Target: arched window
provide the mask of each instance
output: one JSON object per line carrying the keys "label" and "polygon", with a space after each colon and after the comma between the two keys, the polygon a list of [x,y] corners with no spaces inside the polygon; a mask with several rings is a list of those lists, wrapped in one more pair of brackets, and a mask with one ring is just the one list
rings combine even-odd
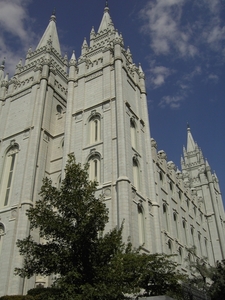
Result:
{"label": "arched window", "polygon": [[187,246],[187,233],[186,226],[186,222],[187,221],[183,220],[182,225],[183,225],[184,237],[184,242]]}
{"label": "arched window", "polygon": [[189,210],[190,203],[189,199],[186,199],[187,205],[187,210]]}
{"label": "arched window", "polygon": [[3,236],[5,233],[5,229],[3,224],[1,222],[0,224],[0,253],[1,255],[1,250],[2,246]]}
{"label": "arched window", "polygon": [[167,206],[164,202],[163,207],[163,216],[164,228],[167,232],[169,227],[168,224],[168,215],[167,210]]}
{"label": "arched window", "polygon": [[170,240],[168,240],[168,246],[169,254],[172,254],[173,249],[172,248],[172,241]]}
{"label": "arched window", "polygon": [[199,255],[202,256],[203,255],[202,250],[201,239],[201,235],[199,232],[198,234],[199,248]]}
{"label": "arched window", "polygon": [[89,162],[89,179],[93,181],[98,181],[96,182],[100,183],[100,156],[98,155],[95,155],[91,156],[91,157],[88,162]]}
{"label": "arched window", "polygon": [[194,233],[194,229],[195,228],[191,227],[191,235],[193,246],[195,246]]}
{"label": "arched window", "polygon": [[143,207],[139,202],[138,207],[138,218],[139,234],[139,244],[142,245],[145,243],[145,224],[144,211]]}
{"label": "arched window", "polygon": [[159,173],[159,179],[162,183],[163,181],[163,174],[161,170]]}
{"label": "arched window", "polygon": [[205,237],[205,253],[207,258],[209,258],[208,247],[207,240]]}
{"label": "arched window", "polygon": [[137,133],[136,124],[133,118],[131,118],[130,121],[131,138],[131,146],[135,149],[137,149]]}
{"label": "arched window", "polygon": [[133,183],[137,190],[140,190],[140,172],[138,159],[135,156],[133,159]]}
{"label": "arched window", "polygon": [[63,111],[63,109],[61,105],[57,105],[56,108],[58,116],[59,115],[61,115]]}
{"label": "arched window", "polygon": [[178,255],[179,263],[182,263],[183,258],[183,254],[182,249],[183,248],[179,247],[178,252],[179,257]]}
{"label": "arched window", "polygon": [[196,215],[196,207],[194,205],[193,209],[195,217]]}
{"label": "arched window", "polygon": [[191,253],[188,253],[188,262],[192,262],[193,261],[193,257],[192,257]]}
{"label": "arched window", "polygon": [[100,131],[100,117],[99,115],[95,115],[90,119],[89,123],[90,133],[90,143],[95,143],[100,141],[101,140]]}
{"label": "arched window", "polygon": [[182,199],[182,193],[179,189],[178,194],[178,196],[181,201]]}
{"label": "arched window", "polygon": [[64,146],[64,137],[61,141],[61,147],[63,150]]}
{"label": "arched window", "polygon": [[176,237],[178,238],[179,236],[178,228],[177,219],[177,214],[175,213],[173,213],[174,224]]}
{"label": "arched window", "polygon": [[16,163],[16,159],[18,151],[18,146],[14,146],[10,148],[6,154],[3,171],[1,184],[0,199],[0,207],[4,207],[8,205],[13,181],[13,177]]}

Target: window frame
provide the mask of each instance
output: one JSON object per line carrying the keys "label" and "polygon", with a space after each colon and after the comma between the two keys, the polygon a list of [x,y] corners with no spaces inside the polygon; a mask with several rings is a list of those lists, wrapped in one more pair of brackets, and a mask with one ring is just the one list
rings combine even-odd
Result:
{"label": "window frame", "polygon": [[89,180],[98,182],[99,185],[101,181],[101,157],[100,155],[95,153],[96,154],[91,155],[88,159],[89,169]]}
{"label": "window frame", "polygon": [[17,155],[19,151],[19,148],[17,144],[16,144],[12,146],[6,151],[3,169],[1,182],[0,185],[0,208],[4,208],[8,206],[10,201],[10,198],[12,190],[15,173],[16,166],[17,160]]}
{"label": "window frame", "polygon": [[89,122],[89,143],[92,144],[97,143],[101,141],[101,116],[98,114],[94,114],[94,115],[90,117]]}

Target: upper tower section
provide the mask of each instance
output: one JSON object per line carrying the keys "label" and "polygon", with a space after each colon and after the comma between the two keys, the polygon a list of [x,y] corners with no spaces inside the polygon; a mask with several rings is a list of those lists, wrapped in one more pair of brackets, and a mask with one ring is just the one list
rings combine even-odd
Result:
{"label": "upper tower section", "polygon": [[49,25],[47,27],[36,49],[37,50],[48,45],[48,41],[51,40],[52,47],[61,55],[61,51],[59,41],[56,25],[56,18],[55,13],[53,13],[50,19]]}
{"label": "upper tower section", "polygon": [[57,31],[56,22],[56,18],[55,13],[53,13],[50,18],[49,24],[48,25],[44,33],[37,46],[35,51],[31,51],[33,50],[29,48],[26,58],[25,66],[26,65],[32,64],[35,60],[37,64],[50,63],[53,69],[54,68],[58,71],[62,73],[63,73],[68,70],[67,69],[68,65],[68,61],[66,56],[64,57],[61,56],[61,52],[59,40]]}
{"label": "upper tower section", "polygon": [[21,92],[26,89],[30,88],[40,81],[41,78],[49,79],[50,74],[54,74],[54,78],[58,78],[57,81],[59,84],[55,82],[51,83],[56,86],[60,84],[64,88],[59,88],[59,92],[62,97],[66,100],[66,88],[68,77],[68,61],[67,56],[62,57],[60,47],[58,35],[56,25],[56,17],[54,13],[51,16],[49,23],[42,37],[39,42],[37,47],[34,51],[29,47],[25,60],[20,59],[19,63],[16,65],[15,72],[12,78],[3,78],[4,74],[4,63],[0,67],[0,99],[3,101],[7,100],[7,98]]}
{"label": "upper tower section", "polygon": [[125,49],[122,35],[118,33],[118,31],[115,27],[111,18],[109,8],[107,2],[106,3],[101,21],[97,33],[93,26],[90,33],[90,45],[85,38],[81,48],[81,55],[77,61],[77,74],[76,79],[87,75],[87,73],[91,73],[97,71],[101,69],[107,65],[111,65],[113,67],[115,61],[119,59],[122,63],[123,70],[125,70],[131,81],[134,85],[138,87],[140,91],[145,93],[144,75],[143,71],[140,66],[136,66],[133,62],[131,52],[129,48]]}
{"label": "upper tower section", "polygon": [[213,181],[215,189],[220,193],[219,182],[217,177],[216,174],[212,174],[210,166],[207,160],[208,159],[205,159],[201,150],[198,146],[196,142],[194,141],[189,124],[187,127],[187,148],[183,147],[183,157],[181,160],[181,165],[184,177],[184,181],[192,188],[199,188],[203,182],[207,183],[211,180]]}
{"label": "upper tower section", "polygon": [[194,141],[189,124],[187,127],[187,148],[183,147],[183,157],[181,161],[181,165],[184,175],[190,179],[193,184],[194,177],[195,178],[197,178],[199,174],[199,170],[203,168],[204,170],[205,166],[205,161],[201,150],[198,146],[196,142]]}
{"label": "upper tower section", "polygon": [[99,27],[98,32],[99,33],[103,32],[103,31],[108,29],[109,26],[111,26],[114,30],[114,26],[110,16],[109,11],[108,3],[106,1],[106,5],[104,11],[103,17]]}

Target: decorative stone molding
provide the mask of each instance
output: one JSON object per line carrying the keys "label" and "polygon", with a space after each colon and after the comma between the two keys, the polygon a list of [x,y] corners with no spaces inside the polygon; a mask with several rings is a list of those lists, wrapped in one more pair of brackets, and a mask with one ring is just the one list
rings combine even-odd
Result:
{"label": "decorative stone molding", "polygon": [[198,170],[199,174],[203,174],[205,171],[205,166],[203,164],[202,166],[198,168]]}
{"label": "decorative stone molding", "polygon": [[157,143],[152,137],[151,139],[151,146],[156,149],[157,149]]}
{"label": "decorative stone molding", "polygon": [[167,156],[165,151],[164,150],[160,150],[160,152],[159,150],[157,155],[159,159],[162,159],[167,160]]}
{"label": "decorative stone molding", "polygon": [[0,236],[4,235],[5,233],[5,228],[3,224],[1,222],[0,225]]}
{"label": "decorative stone molding", "polygon": [[168,163],[167,161],[167,166],[169,170],[173,170],[176,171],[177,169],[177,168],[173,161],[169,161]]}

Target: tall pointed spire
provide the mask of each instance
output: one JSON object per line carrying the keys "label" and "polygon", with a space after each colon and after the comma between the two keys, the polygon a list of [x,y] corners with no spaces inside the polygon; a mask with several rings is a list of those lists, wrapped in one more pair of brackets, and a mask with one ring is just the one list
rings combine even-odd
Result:
{"label": "tall pointed spire", "polygon": [[75,51],[73,51],[71,58],[69,62],[70,65],[75,65],[76,64],[76,60]]}
{"label": "tall pointed spire", "polygon": [[55,11],[53,11],[53,12],[50,19],[49,23],[41,39],[36,49],[40,49],[41,47],[46,46],[49,40],[51,39],[52,43],[52,47],[61,55],[60,45],[59,42],[57,30],[56,25],[56,20]]}
{"label": "tall pointed spire", "polygon": [[187,124],[187,152],[191,152],[195,150],[196,148],[196,143],[195,143],[193,138],[191,132],[189,124]]}
{"label": "tall pointed spire", "polygon": [[109,13],[108,1],[107,0],[105,5],[103,17],[99,27],[98,32],[99,33],[104,30],[110,27],[111,26],[113,26],[114,29],[114,27],[112,21],[112,20]]}

